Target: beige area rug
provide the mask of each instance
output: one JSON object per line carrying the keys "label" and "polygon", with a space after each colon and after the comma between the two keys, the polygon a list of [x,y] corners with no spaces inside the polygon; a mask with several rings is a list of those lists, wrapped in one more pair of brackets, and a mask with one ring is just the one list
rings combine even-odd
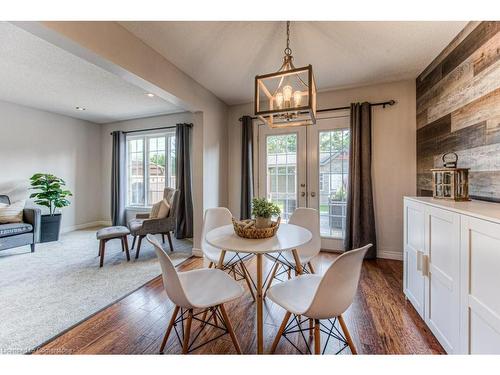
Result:
{"label": "beige area rug", "polygon": [[[96,228],[64,233],[58,242],[37,244],[36,253],[30,253],[30,246],[25,246],[0,252],[0,354],[19,354],[28,352],[79,322],[130,293],[162,273],[152,246],[145,239],[142,244],[139,259],[135,260],[135,250],[131,251],[131,261],[127,262],[118,240],[109,241],[106,245],[106,256],[104,266],[99,269],[98,243],[95,237]],[[175,252],[170,254],[175,266],[191,257],[192,242],[187,240],[173,240]],[[164,246],[168,250],[168,240]],[[129,237],[129,246],[133,243]]]}

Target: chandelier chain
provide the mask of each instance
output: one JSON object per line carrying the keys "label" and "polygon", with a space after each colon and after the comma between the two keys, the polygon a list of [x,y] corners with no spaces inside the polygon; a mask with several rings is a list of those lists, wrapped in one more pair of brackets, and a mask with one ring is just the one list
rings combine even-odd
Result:
{"label": "chandelier chain", "polygon": [[292,51],[290,48],[290,21],[287,21],[286,24],[286,32],[287,36],[286,41],[286,47],[284,51],[285,53],[285,55],[290,56],[292,52]]}

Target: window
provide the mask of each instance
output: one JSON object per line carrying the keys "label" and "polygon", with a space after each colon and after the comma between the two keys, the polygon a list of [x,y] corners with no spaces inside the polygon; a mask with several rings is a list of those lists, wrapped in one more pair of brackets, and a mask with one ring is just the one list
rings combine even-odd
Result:
{"label": "window", "polygon": [[337,238],[344,238],[345,232],[346,209],[349,155],[349,129],[339,129],[319,132],[319,174],[320,196],[320,231],[322,236]]}
{"label": "window", "polygon": [[281,216],[282,222],[287,222],[297,205],[297,195],[296,191],[297,181],[296,163],[297,155],[297,133],[272,136],[267,136],[267,166],[268,170],[267,179],[267,185],[268,199],[279,206],[282,212]]}
{"label": "window", "polygon": [[161,200],[163,196],[163,191],[165,187],[170,187],[175,188],[176,182],[176,169],[175,132],[169,130],[169,132],[142,134],[135,133],[128,135],[126,139],[127,147],[127,206],[149,206]]}

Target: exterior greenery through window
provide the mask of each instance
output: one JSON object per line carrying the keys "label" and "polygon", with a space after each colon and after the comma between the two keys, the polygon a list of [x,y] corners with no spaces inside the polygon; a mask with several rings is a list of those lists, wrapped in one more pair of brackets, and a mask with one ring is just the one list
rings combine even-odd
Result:
{"label": "exterior greenery through window", "polygon": [[170,187],[175,188],[176,182],[175,178],[176,174],[175,168],[176,164],[175,135],[174,130],[160,133],[134,133],[127,136],[127,205],[140,207],[149,206],[161,200],[163,196],[164,187]]}
{"label": "exterior greenery through window", "polygon": [[[320,225],[321,235],[325,237],[343,238],[345,233],[345,224],[347,193],[349,155],[349,129],[336,129],[319,132],[319,166],[319,195]],[[297,206],[297,193],[298,189],[297,172],[297,147],[298,135],[294,133],[279,135],[267,136],[267,199],[278,205],[282,212],[281,219],[286,223]]]}
{"label": "exterior greenery through window", "polygon": [[319,168],[320,192],[319,196],[321,231],[321,235],[337,238],[343,238],[345,233],[345,224],[347,192],[349,154],[349,129],[340,129],[336,130],[319,132]]}
{"label": "exterior greenery through window", "polygon": [[297,206],[297,134],[274,135],[267,137],[267,186],[268,200],[276,204],[280,209],[282,213],[281,218],[283,222],[287,222],[290,216]]}

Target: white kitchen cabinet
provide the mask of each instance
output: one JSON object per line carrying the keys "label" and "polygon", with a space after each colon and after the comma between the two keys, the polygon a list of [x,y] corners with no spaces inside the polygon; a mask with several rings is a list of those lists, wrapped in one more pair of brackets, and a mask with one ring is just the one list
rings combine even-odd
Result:
{"label": "white kitchen cabinet", "polygon": [[424,238],[425,232],[425,206],[419,203],[407,200],[404,206],[404,223],[405,227],[404,234],[404,273],[403,277],[404,289],[405,294],[422,318],[424,318],[424,297],[425,279],[422,270],[422,261],[425,248]]}
{"label": "white kitchen cabinet", "polygon": [[469,202],[459,202],[445,201],[424,197],[405,197],[404,209],[404,293],[421,316],[448,354],[500,353],[500,204],[475,201]]}
{"label": "white kitchen cabinet", "polygon": [[461,251],[462,273],[461,294],[462,299],[461,324],[461,349],[462,353],[477,354],[500,354],[500,224],[462,215],[461,226]]}
{"label": "white kitchen cabinet", "polygon": [[459,341],[460,283],[459,279],[460,243],[460,215],[443,209],[425,205],[425,253],[424,257],[425,291],[425,321],[447,353],[458,353]]}

